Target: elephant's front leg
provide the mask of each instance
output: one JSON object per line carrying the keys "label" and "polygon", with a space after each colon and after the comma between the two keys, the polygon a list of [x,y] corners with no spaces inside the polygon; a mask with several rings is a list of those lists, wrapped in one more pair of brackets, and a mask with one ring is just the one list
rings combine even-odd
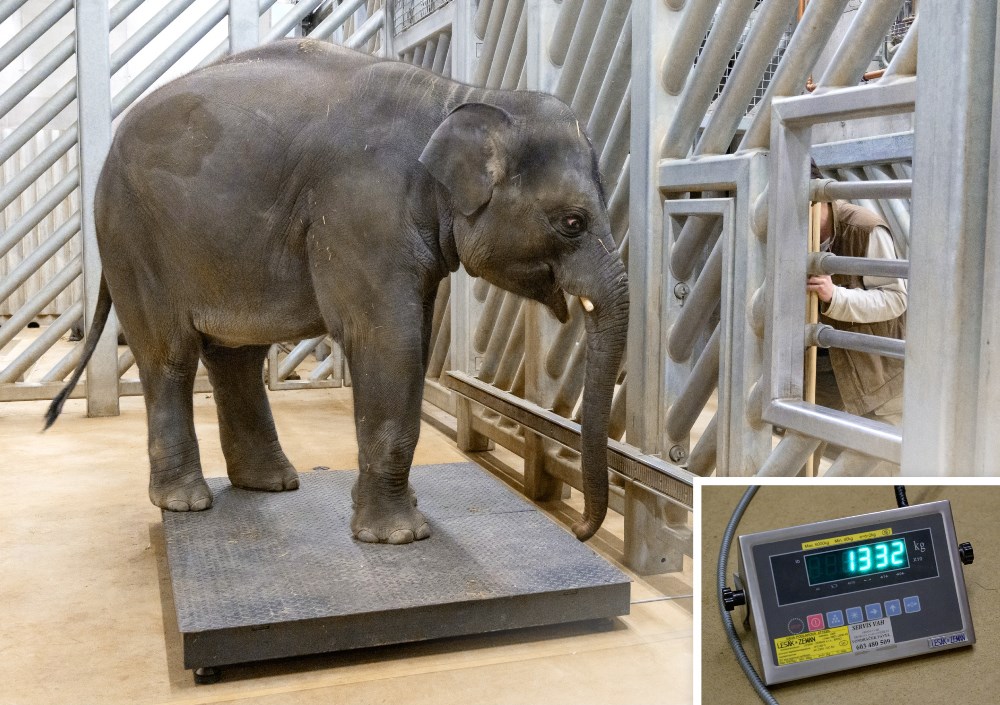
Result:
{"label": "elephant's front leg", "polygon": [[355,416],[359,449],[359,476],[353,492],[354,510],[351,526],[354,537],[362,541],[400,544],[428,538],[430,530],[425,518],[415,506],[416,502],[408,483],[409,472],[420,429],[420,409],[423,387],[422,335],[418,325],[409,330],[388,326],[371,326],[361,335],[352,336],[348,353],[354,392]]}

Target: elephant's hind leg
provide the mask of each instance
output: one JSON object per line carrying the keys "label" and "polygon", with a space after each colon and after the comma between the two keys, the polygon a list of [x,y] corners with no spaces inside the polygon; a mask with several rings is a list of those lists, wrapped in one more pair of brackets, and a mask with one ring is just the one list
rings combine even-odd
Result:
{"label": "elephant's hind leg", "polygon": [[198,341],[193,336],[182,340],[175,340],[163,346],[151,345],[147,337],[136,336],[136,340],[130,339],[140,372],[148,414],[150,473],[149,496],[154,505],[172,511],[198,511],[208,509],[212,504],[212,494],[203,477],[193,419],[193,392],[198,356]]}
{"label": "elephant's hind leg", "polygon": [[207,345],[202,353],[214,391],[218,414],[221,444],[227,464],[227,471],[232,485],[246,489],[272,491],[294,490],[300,486],[296,471],[281,449],[262,378],[263,361],[267,354],[268,346],[250,346],[235,348]]}

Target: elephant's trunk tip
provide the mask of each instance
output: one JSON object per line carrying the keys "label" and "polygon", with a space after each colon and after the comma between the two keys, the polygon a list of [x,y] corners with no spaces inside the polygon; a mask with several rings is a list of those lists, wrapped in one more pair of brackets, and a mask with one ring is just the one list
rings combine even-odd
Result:
{"label": "elephant's trunk tip", "polygon": [[584,542],[591,538],[598,530],[602,524],[604,519],[603,513],[601,516],[591,518],[585,517],[573,524],[572,529],[575,536],[582,542]]}

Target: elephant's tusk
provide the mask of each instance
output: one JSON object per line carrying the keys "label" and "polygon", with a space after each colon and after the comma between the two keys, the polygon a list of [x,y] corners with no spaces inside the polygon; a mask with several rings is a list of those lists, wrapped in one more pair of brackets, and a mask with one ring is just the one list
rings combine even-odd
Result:
{"label": "elephant's tusk", "polygon": [[594,305],[588,298],[581,296],[580,301],[584,309],[588,312],[594,312]]}

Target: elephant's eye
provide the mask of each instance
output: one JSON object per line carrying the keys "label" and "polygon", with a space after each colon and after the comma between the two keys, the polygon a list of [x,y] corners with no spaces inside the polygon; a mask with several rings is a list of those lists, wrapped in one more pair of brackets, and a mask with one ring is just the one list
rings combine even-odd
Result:
{"label": "elephant's eye", "polygon": [[571,236],[575,236],[580,234],[587,229],[587,223],[585,217],[579,214],[571,213],[561,216],[559,223],[559,229],[564,235]]}

